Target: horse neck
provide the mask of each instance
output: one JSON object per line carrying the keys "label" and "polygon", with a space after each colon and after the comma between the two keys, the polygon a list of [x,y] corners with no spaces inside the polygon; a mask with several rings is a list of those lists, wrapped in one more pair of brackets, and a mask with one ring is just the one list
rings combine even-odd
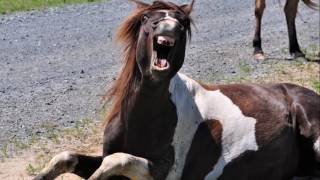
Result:
{"label": "horse neck", "polygon": [[133,85],[128,92],[125,99],[122,103],[121,108],[121,119],[128,123],[132,122],[135,123],[144,121],[150,119],[154,119],[154,117],[161,115],[167,108],[168,103],[170,103],[169,85],[170,81],[155,84],[150,82],[150,81],[142,78],[142,79],[137,81],[136,85]]}

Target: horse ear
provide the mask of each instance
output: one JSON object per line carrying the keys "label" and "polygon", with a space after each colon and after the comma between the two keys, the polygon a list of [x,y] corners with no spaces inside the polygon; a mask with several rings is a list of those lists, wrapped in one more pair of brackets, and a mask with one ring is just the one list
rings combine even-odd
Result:
{"label": "horse ear", "polygon": [[134,2],[137,6],[137,8],[143,8],[149,6],[149,4],[143,2],[138,0],[128,0]]}
{"label": "horse ear", "polygon": [[195,0],[191,0],[193,1],[189,4],[186,4],[179,7],[187,14],[190,14],[192,12],[193,8],[193,7]]}

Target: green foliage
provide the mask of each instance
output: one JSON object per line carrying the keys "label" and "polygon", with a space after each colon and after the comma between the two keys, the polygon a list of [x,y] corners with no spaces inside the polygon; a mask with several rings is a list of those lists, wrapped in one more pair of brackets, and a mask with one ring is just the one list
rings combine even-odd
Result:
{"label": "green foliage", "polygon": [[0,14],[5,14],[17,11],[26,11],[30,10],[37,9],[45,8],[53,6],[60,6],[66,4],[82,3],[93,2],[97,2],[102,0],[0,0]]}
{"label": "green foliage", "polygon": [[248,64],[244,61],[240,61],[240,64],[239,62],[238,67],[240,71],[240,73],[245,74],[251,74],[249,73],[253,70],[252,69],[249,64]]}
{"label": "green foliage", "polygon": [[26,168],[26,171],[28,175],[36,175],[39,171],[39,169],[35,167],[31,164],[28,164]]}
{"label": "green foliage", "polygon": [[1,147],[0,151],[1,150],[0,156],[1,155],[0,157],[2,158],[5,158],[9,157],[8,152],[8,144],[5,144]]}
{"label": "green foliage", "polygon": [[319,94],[320,94],[320,80],[316,80],[314,81],[313,81],[312,85],[315,91]]}
{"label": "green foliage", "polygon": [[25,170],[28,175],[33,176],[37,174],[44,168],[45,168],[45,166],[49,161],[51,158],[51,156],[47,154],[44,154],[42,151],[42,153],[36,156],[35,159],[36,162],[33,164],[29,163],[25,168]]}

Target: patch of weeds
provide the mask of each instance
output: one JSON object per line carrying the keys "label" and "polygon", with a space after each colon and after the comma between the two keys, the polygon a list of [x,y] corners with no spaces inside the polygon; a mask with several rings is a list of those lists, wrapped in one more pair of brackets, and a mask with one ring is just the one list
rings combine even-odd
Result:
{"label": "patch of weeds", "polygon": [[68,136],[70,138],[79,138],[82,134],[83,136],[83,125],[82,121],[77,121],[76,120],[75,125],[76,126],[68,128],[64,130],[63,134],[65,135],[63,136]]}
{"label": "patch of weeds", "polygon": [[241,75],[237,75],[239,76],[236,76],[232,78],[226,80],[226,84],[227,82],[228,84],[231,83],[239,83],[248,82],[249,80],[247,76]]}
{"label": "patch of weeds", "polygon": [[307,59],[311,61],[320,61],[320,49],[319,45],[312,44],[307,48],[309,49],[305,49],[304,52],[306,56]]}
{"label": "patch of weeds", "polygon": [[36,160],[35,164],[33,164],[29,163],[25,168],[27,174],[31,176],[38,174],[44,167],[45,169],[45,165],[49,162],[50,158],[49,153],[44,152],[40,154],[36,157]]}
{"label": "patch of weeds", "polygon": [[2,158],[8,158],[9,157],[8,150],[8,144],[4,144],[1,148],[1,154]]}
{"label": "patch of weeds", "polygon": [[203,84],[214,83],[224,78],[221,77],[221,74],[217,73],[210,73],[205,80],[205,81],[202,79],[197,79],[198,82]]}
{"label": "patch of weeds", "polygon": [[233,76],[230,78],[226,79],[225,83],[239,83],[243,82],[248,81],[250,77],[249,77],[251,73],[253,70],[251,66],[245,62],[244,61],[240,61],[238,65],[237,64],[237,69],[238,67],[239,71],[238,75]]}
{"label": "patch of weeds", "polygon": [[33,176],[37,174],[41,169],[38,169],[40,168],[33,166],[35,165],[29,164],[28,164],[26,168],[26,170],[27,174]]}
{"label": "patch of weeds", "polygon": [[29,140],[29,144],[30,146],[37,143],[38,142],[40,138],[35,134],[37,133],[32,133],[32,134]]}
{"label": "patch of weeds", "polygon": [[283,54],[288,54],[289,53],[289,49],[286,47],[284,47],[280,49],[280,52]]}
{"label": "patch of weeds", "polygon": [[0,0],[0,14],[5,14],[17,11],[25,11],[37,9],[42,9],[50,7],[57,7],[62,6],[68,4],[90,3],[93,2],[99,2],[102,0]]}
{"label": "patch of weeds", "polygon": [[18,138],[14,138],[10,141],[14,146],[14,147],[18,149],[19,150],[27,149],[29,146],[28,144],[23,142],[23,141],[16,139]]}
{"label": "patch of weeds", "polygon": [[59,143],[59,137],[58,133],[56,129],[57,125],[49,121],[46,122],[45,122],[41,125],[41,128],[45,129],[44,130],[44,135],[46,139],[49,139],[55,141],[55,143]]}
{"label": "patch of weeds", "polygon": [[317,93],[320,94],[320,80],[316,80],[312,82],[312,86]]}
{"label": "patch of weeds", "polygon": [[241,73],[244,74],[249,74],[252,70],[252,69],[249,64],[243,63],[245,62],[240,62],[238,65],[239,68]]}

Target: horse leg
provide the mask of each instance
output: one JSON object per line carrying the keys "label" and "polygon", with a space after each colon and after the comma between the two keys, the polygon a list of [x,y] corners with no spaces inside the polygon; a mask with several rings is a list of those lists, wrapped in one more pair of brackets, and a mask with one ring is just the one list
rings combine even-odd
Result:
{"label": "horse leg", "polygon": [[34,179],[35,180],[50,180],[54,179],[60,175],[64,173],[73,173],[83,178],[87,178],[91,176],[94,172],[97,168],[98,169],[102,161],[102,157],[100,156],[95,157],[93,156],[88,156],[70,152],[66,151],[65,151],[53,157],[47,166],[47,167],[42,170]]}
{"label": "horse leg", "polygon": [[127,177],[132,180],[153,180],[152,176],[151,176],[149,168],[150,162],[146,159],[134,156],[129,154],[123,153],[114,153],[104,158],[103,161],[100,166],[89,179],[90,180],[98,180],[109,179],[110,177],[117,176],[122,176]]}
{"label": "horse leg", "polygon": [[284,10],[286,18],[287,26],[288,30],[289,42],[289,49],[290,55],[289,59],[292,59],[305,56],[301,51],[299,46],[296,34],[295,18],[296,18],[297,11],[299,0],[287,0],[285,5]]}
{"label": "horse leg", "polygon": [[255,12],[256,22],[255,33],[253,41],[254,53],[254,59],[257,60],[263,60],[265,59],[261,45],[261,22],[263,14],[265,7],[265,0],[255,0]]}

